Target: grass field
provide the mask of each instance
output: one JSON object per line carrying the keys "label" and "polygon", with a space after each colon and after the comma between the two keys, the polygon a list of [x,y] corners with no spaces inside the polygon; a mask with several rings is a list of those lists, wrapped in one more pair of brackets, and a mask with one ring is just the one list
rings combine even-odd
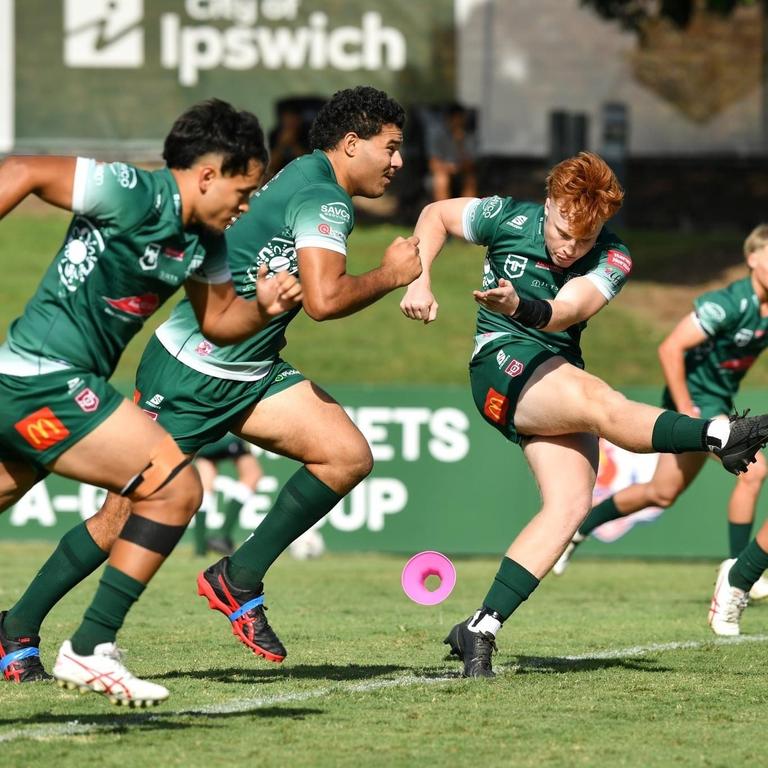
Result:
{"label": "grass field", "polygon": [[[749,607],[742,622],[746,635],[730,641],[711,636],[705,622],[715,564],[576,561],[562,578],[549,577],[500,633],[496,680],[460,680],[456,661],[445,661],[442,640],[449,627],[476,608],[497,568],[496,559],[457,559],[458,584],[446,603],[428,609],[410,602],[400,590],[399,577],[405,558],[377,556],[330,556],[302,563],[281,557],[266,585],[270,619],[290,651],[280,667],[253,657],[232,638],[226,620],[195,594],[194,575],[205,563],[183,546],[168,562],[131,615],[120,637],[132,670],[168,686],[172,698],[148,713],[115,708],[100,696],[73,694],[47,684],[0,687],[0,754],[5,765],[100,766],[367,766],[468,765],[499,766],[734,766],[763,764],[762,733],[768,699],[764,672],[768,658],[768,606]],[[49,549],[41,544],[0,544],[0,605],[8,605]],[[43,661],[50,667],[58,645],[74,628],[95,584],[86,582],[57,607],[44,625]]]}

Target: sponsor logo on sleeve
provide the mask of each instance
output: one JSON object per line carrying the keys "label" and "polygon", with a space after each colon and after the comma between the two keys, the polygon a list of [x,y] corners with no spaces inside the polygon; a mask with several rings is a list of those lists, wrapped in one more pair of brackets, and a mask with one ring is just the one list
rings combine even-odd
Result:
{"label": "sponsor logo on sleeve", "polygon": [[509,405],[509,399],[491,387],[488,391],[484,405],[483,412],[489,420],[499,424],[505,424],[506,422]]}
{"label": "sponsor logo on sleeve", "polygon": [[329,223],[334,224],[346,224],[350,221],[351,217],[347,204],[342,201],[337,201],[320,205],[320,218]]}
{"label": "sponsor logo on sleeve", "polygon": [[482,218],[491,219],[498,215],[503,206],[503,201],[501,197],[497,196],[492,196],[484,200],[481,207]]}
{"label": "sponsor logo on sleeve", "polygon": [[74,398],[79,407],[85,412],[88,413],[96,411],[99,407],[100,401],[99,397],[89,388],[85,388]]}
{"label": "sponsor logo on sleeve", "polygon": [[116,178],[119,185],[126,189],[133,189],[137,184],[137,173],[135,168],[124,163],[117,162],[109,165],[110,170]]}
{"label": "sponsor logo on sleeve", "polygon": [[317,228],[320,233],[324,235],[328,235],[332,232],[330,225],[326,223],[320,223]]}
{"label": "sponsor logo on sleeve", "polygon": [[145,318],[150,316],[155,312],[159,305],[159,295],[152,293],[139,296],[124,297],[116,299],[106,297],[102,297],[108,305],[114,309],[131,316]]}
{"label": "sponsor logo on sleeve", "polygon": [[617,268],[626,275],[630,274],[632,267],[632,261],[630,257],[617,249],[609,249],[607,252],[607,262],[608,264]]}
{"label": "sponsor logo on sleeve", "polygon": [[75,292],[94,269],[101,253],[105,252],[105,242],[101,233],[89,220],[78,215],[73,220],[63,252],[57,266],[61,282],[68,292]]}
{"label": "sponsor logo on sleeve", "polygon": [[35,450],[44,451],[68,437],[70,432],[49,407],[47,406],[36,411],[18,422],[14,426],[19,433]]}
{"label": "sponsor logo on sleeve", "polygon": [[701,322],[706,326],[710,324],[718,325],[724,321],[726,317],[726,313],[725,308],[718,304],[710,301],[702,303],[698,309],[697,314]]}

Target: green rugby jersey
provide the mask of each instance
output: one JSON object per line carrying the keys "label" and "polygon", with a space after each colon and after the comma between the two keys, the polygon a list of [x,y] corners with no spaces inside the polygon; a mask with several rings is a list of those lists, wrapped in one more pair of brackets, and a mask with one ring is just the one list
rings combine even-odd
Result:
{"label": "green rugby jersey", "polygon": [[[586,276],[608,301],[617,295],[625,283],[631,270],[632,262],[626,245],[616,236],[605,228],[601,230],[594,247],[568,268],[557,267],[548,254],[543,233],[544,205],[494,196],[472,200],[463,211],[463,236],[470,242],[487,246],[481,290],[488,290],[498,286],[499,279],[504,278],[511,282],[522,299],[554,300],[561,287],[572,278]],[[548,332],[524,326],[510,317],[493,312],[481,306],[478,311],[475,352],[501,336],[534,340],[573,363],[583,367],[579,338],[587,323],[582,321],[560,332]]]}
{"label": "green rugby jersey", "polygon": [[710,393],[732,399],[737,391],[741,381],[758,356],[768,345],[768,318],[760,315],[760,303],[749,276],[730,284],[724,288],[702,294],[694,302],[695,320],[709,338],[701,344],[687,351],[685,356],[686,378],[691,389]]}
{"label": "green rugby jersey", "polygon": [[[290,163],[252,197],[249,209],[226,233],[229,262],[237,292],[248,299],[256,294],[257,271],[263,263],[269,268],[266,279],[283,270],[298,275],[297,248],[318,247],[346,255],[346,242],[354,224],[354,213],[351,198],[336,181],[333,169],[325,153],[316,149],[312,154],[300,157]],[[300,305],[272,319],[267,327],[247,340],[234,345],[217,347],[201,334],[195,315],[188,301],[184,300],[177,305],[168,321],[158,328],[156,336],[166,349],[185,365],[213,377],[243,381],[255,381],[266,375],[285,342],[285,329],[300,310]]]}
{"label": "green rugby jersey", "polygon": [[149,172],[121,163],[106,164],[78,157],[73,188],[73,216],[63,244],[21,316],[11,324],[6,342],[0,349],[0,373],[27,376],[75,367],[91,371],[107,378],[111,375],[124,348],[145,322],[188,278],[210,283],[224,283],[230,279],[223,236],[185,230],[181,218],[181,200],[176,182],[168,169]]}

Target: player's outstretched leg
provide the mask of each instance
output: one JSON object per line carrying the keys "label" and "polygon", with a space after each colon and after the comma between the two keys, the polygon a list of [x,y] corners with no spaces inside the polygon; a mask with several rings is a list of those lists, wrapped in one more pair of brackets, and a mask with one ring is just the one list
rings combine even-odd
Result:
{"label": "player's outstretched leg", "polygon": [[[747,409],[742,415],[734,414],[729,417],[729,433],[724,445],[720,446],[713,445],[711,449],[716,456],[720,459],[724,468],[735,475],[746,471],[750,463],[754,463],[757,452],[768,443],[768,415],[749,417]],[[709,442],[714,438],[708,438]]]}
{"label": "player's outstretched leg", "polygon": [[719,568],[708,618],[709,625],[715,634],[723,636],[735,636],[740,634],[740,617],[748,603],[748,593],[740,588],[731,585],[728,575],[737,559],[733,558],[723,561]]}
{"label": "player's outstretched leg", "polygon": [[263,583],[254,591],[240,590],[233,586],[227,576],[227,564],[230,559],[226,556],[198,575],[198,594],[207,598],[210,608],[225,614],[231,623],[233,635],[256,654],[276,663],[282,662],[287,655],[287,651],[269,624],[265,614]]}
{"label": "player's outstretched leg", "polygon": [[92,655],[79,655],[73,651],[71,642],[67,639],[60,648],[53,670],[58,685],[63,688],[77,689],[83,692],[91,691],[104,694],[113,704],[141,708],[157,705],[168,697],[169,692],[165,687],[135,677],[122,665],[121,653],[114,643],[103,643],[95,646]]}
{"label": "player's outstretched leg", "polygon": [[0,668],[6,680],[15,683],[26,683],[51,679],[51,675],[45,671],[39,656],[40,637],[35,635],[13,638],[8,636],[4,629],[4,620],[6,612],[2,611],[0,615]]}
{"label": "player's outstretched leg", "polygon": [[492,653],[496,651],[495,635],[481,629],[480,623],[484,616],[488,615],[501,626],[500,616],[486,609],[481,609],[464,621],[454,626],[450,631],[444,641],[449,647],[449,653],[461,659],[464,664],[462,677],[494,677],[491,660]]}

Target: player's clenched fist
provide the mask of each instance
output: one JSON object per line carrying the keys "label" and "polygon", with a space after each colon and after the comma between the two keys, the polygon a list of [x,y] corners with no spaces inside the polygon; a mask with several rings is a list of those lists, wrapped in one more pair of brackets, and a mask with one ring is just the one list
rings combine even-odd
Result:
{"label": "player's clenched fist", "polygon": [[421,281],[417,280],[408,286],[406,293],[400,304],[401,310],[405,316],[411,319],[423,321],[424,325],[436,320],[439,305],[430,288]]}
{"label": "player's clenched fist", "polygon": [[391,271],[395,282],[396,286],[406,286],[421,275],[422,268],[418,249],[419,238],[415,236],[405,238],[398,236],[386,250],[382,262],[382,267]]}
{"label": "player's clenched fist", "polygon": [[256,287],[257,291],[257,300],[263,313],[269,316],[275,316],[291,309],[302,301],[302,291],[300,282],[290,272],[278,272],[271,279],[266,279],[268,269],[263,263],[258,270]]}

